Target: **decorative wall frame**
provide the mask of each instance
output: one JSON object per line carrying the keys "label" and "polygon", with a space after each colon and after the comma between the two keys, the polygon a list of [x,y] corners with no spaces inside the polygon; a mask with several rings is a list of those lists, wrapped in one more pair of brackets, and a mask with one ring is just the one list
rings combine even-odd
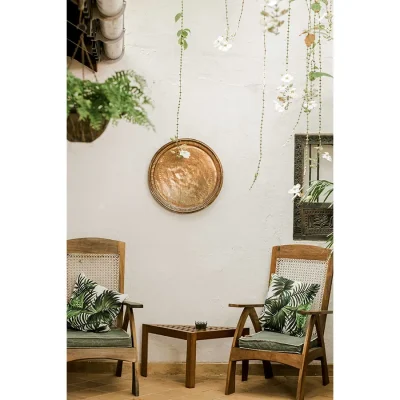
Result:
{"label": "decorative wall frame", "polygon": [[[329,203],[300,203],[300,198],[296,197],[293,202],[293,240],[306,240],[325,241],[328,235],[333,232],[333,206]],[[305,179],[304,175],[305,161],[306,135],[295,135],[294,158],[294,184],[302,183]],[[318,135],[308,135],[308,144],[310,148],[308,154],[311,154],[311,148],[319,145],[320,140]],[[333,135],[321,135],[321,142],[322,146],[333,145]]]}
{"label": "decorative wall frame", "polygon": [[[180,213],[191,213],[199,211],[210,205],[217,197],[222,187],[223,179],[223,172],[221,162],[213,150],[205,144],[197,140],[191,139],[179,139],[178,143],[175,141],[171,141],[160,148],[153,157],[149,167],[148,176],[149,189],[156,201],[165,208],[173,212]],[[180,149],[183,149],[191,153],[189,158],[178,157]]]}

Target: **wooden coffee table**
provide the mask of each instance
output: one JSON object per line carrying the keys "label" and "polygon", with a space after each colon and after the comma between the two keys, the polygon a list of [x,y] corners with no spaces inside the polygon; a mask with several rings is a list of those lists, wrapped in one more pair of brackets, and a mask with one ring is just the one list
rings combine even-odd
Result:
{"label": "wooden coffee table", "polygon": [[[195,388],[196,350],[196,342],[199,340],[203,340],[223,338],[233,337],[236,328],[228,327],[208,327],[203,330],[196,330],[194,326],[184,325],[166,325],[142,324],[142,344],[141,367],[141,375],[145,377],[147,376],[148,355],[148,336],[150,333],[174,338],[182,339],[187,341],[186,370],[186,382],[185,386],[188,388]],[[242,371],[244,372],[248,367],[248,361],[243,361]],[[243,335],[249,335],[249,328],[244,328]]]}

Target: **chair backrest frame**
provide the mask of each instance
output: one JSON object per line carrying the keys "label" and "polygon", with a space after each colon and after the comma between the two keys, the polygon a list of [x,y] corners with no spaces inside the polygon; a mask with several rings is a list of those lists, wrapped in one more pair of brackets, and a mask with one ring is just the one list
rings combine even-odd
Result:
{"label": "chair backrest frame", "polygon": [[114,240],[102,238],[77,238],[67,240],[67,254],[71,254],[75,253],[82,254],[115,254],[119,255],[119,292],[124,294],[124,284],[125,262],[125,243],[121,241]]}
{"label": "chair backrest frame", "polygon": [[[321,261],[326,261],[328,265],[327,266],[325,282],[322,288],[323,292],[321,306],[321,310],[328,310],[332,284],[333,274],[333,255],[331,250],[317,246],[309,245],[294,244],[292,245],[284,245],[276,246],[272,247],[270,274],[270,278],[276,272],[277,264],[277,260],[282,258],[285,259],[297,259]],[[326,319],[326,315],[322,318],[323,322],[323,326],[325,326]]]}
{"label": "chair backrest frame", "polygon": [[[67,240],[67,254],[86,254],[97,255],[118,255],[119,261],[118,284],[118,290],[122,295],[124,291],[125,256],[125,242],[102,238],[77,238]],[[115,323],[117,327],[122,327],[123,317],[123,310],[121,306],[121,310],[117,318]]]}

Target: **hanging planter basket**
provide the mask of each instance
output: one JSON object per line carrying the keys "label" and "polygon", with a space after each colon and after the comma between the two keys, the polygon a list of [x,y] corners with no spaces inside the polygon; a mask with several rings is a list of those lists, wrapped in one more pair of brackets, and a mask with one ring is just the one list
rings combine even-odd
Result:
{"label": "hanging planter basket", "polygon": [[99,137],[100,137],[107,127],[109,123],[109,120],[104,120],[101,126],[98,130],[91,127],[89,120],[79,120],[79,115],[75,112],[71,112],[67,118],[67,140],[71,142],[91,143]]}

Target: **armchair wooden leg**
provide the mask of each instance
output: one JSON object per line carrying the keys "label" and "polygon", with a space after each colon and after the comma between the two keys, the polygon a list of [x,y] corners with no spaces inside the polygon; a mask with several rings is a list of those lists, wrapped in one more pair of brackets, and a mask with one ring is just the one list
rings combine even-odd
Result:
{"label": "armchair wooden leg", "polygon": [[316,317],[315,315],[311,315],[307,328],[302,355],[302,359],[301,364],[299,371],[297,391],[296,400],[304,400],[305,381],[307,368],[308,365],[307,360],[307,356],[309,351],[312,335],[313,328],[315,324]]}
{"label": "armchair wooden leg", "polygon": [[139,387],[138,374],[137,363],[132,363],[132,394],[135,396],[139,396]]}
{"label": "armchair wooden leg", "polygon": [[236,361],[229,361],[228,366],[225,394],[227,395],[231,394],[235,392],[235,383],[236,365]]}
{"label": "armchair wooden leg", "polygon": [[242,381],[246,381],[248,380],[249,366],[249,360],[243,360],[242,363]]}
{"label": "armchair wooden leg", "polygon": [[308,365],[304,362],[299,371],[298,382],[297,389],[296,400],[304,400],[305,382],[307,366]]}
{"label": "armchair wooden leg", "polygon": [[323,333],[323,323],[320,318],[319,315],[316,319],[316,328],[318,336],[319,345],[321,346],[323,353],[322,357],[318,358],[321,362],[322,376],[323,385],[325,386],[329,384],[329,376],[327,362],[326,355],[324,338]]}
{"label": "armchair wooden leg", "polygon": [[[132,309],[128,308],[126,311],[129,320],[131,332],[132,347],[136,349],[137,352],[137,342],[136,331],[134,315]],[[137,362],[133,362],[132,365],[132,394],[135,396],[139,396],[139,388],[138,373],[138,369]]]}
{"label": "armchair wooden leg", "polygon": [[329,376],[328,367],[327,363],[326,356],[324,356],[320,358],[321,363],[322,375],[322,381],[324,386],[328,385],[330,383]]}
{"label": "armchair wooden leg", "polygon": [[142,333],[142,341],[141,362],[141,376],[146,377],[147,377],[148,356],[148,335],[149,335],[147,326],[143,324]]}
{"label": "armchair wooden leg", "polygon": [[270,361],[262,361],[264,370],[264,374],[266,380],[267,379],[273,378],[273,373],[272,366]]}
{"label": "armchair wooden leg", "polygon": [[116,374],[117,377],[121,377],[122,373],[123,361],[119,360],[117,363]]}

